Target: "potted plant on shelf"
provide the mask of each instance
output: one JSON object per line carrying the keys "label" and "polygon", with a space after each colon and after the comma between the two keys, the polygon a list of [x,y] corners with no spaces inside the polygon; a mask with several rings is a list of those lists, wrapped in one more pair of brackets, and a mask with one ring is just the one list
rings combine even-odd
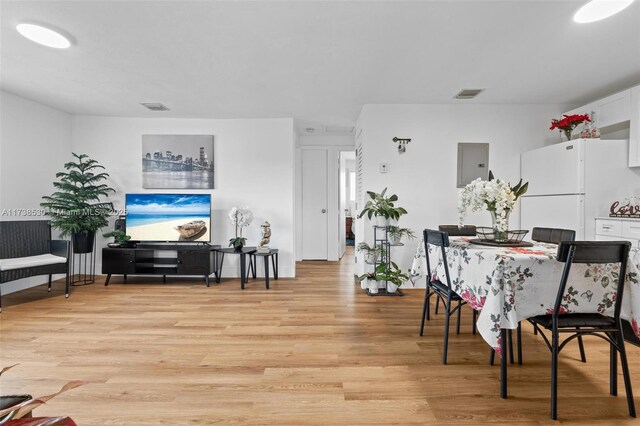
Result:
{"label": "potted plant on shelf", "polygon": [[395,262],[391,262],[388,264],[380,264],[381,268],[377,268],[376,272],[376,276],[379,281],[387,281],[387,293],[395,293],[402,284],[409,279],[408,275],[403,272],[402,271]]}
{"label": "potted plant on shelf", "polygon": [[65,171],[58,172],[55,177],[61,179],[52,185],[58,190],[49,196],[43,196],[41,206],[47,209],[47,213],[51,218],[51,226],[60,230],[60,237],[71,235],[72,239],[73,253],[89,253],[93,251],[95,232],[108,225],[108,219],[113,213],[113,203],[100,201],[100,197],[106,197],[115,190],[102,182],[108,178],[109,174],[99,171],[105,168],[84,154],[79,155],[72,153],[76,160],[64,164]]}
{"label": "potted plant on shelf", "polygon": [[233,207],[230,212],[229,215],[231,222],[235,227],[235,237],[229,240],[229,247],[233,247],[237,251],[242,251],[242,249],[245,245],[247,239],[242,237],[242,229],[250,225],[253,219],[253,213],[247,208],[241,208]]}
{"label": "potted plant on shelf", "polygon": [[365,242],[360,242],[357,247],[356,250],[363,253],[365,257],[365,262],[370,264],[374,264],[378,259],[382,257],[384,250],[383,246],[377,246],[371,247]]}
{"label": "potted plant on shelf", "polygon": [[407,228],[402,228],[395,226],[389,226],[387,230],[390,245],[400,245],[402,237],[406,237],[412,239],[416,237],[413,231]]}
{"label": "potted plant on shelf", "polygon": [[378,287],[376,277],[376,272],[369,272],[357,277],[355,282],[360,283],[361,289],[369,289],[370,292],[374,293],[378,293]]}
{"label": "potted plant on shelf", "polygon": [[367,193],[370,198],[365,205],[363,209],[358,216],[359,219],[366,215],[370,221],[375,216],[377,226],[384,227],[388,226],[390,220],[398,220],[403,215],[408,213],[403,207],[396,207],[394,203],[398,200],[398,196],[394,194],[388,197],[384,197],[388,188],[384,188],[381,193],[376,193],[368,190]]}
{"label": "potted plant on shelf", "polygon": [[109,243],[108,246],[111,247],[126,247],[130,246],[131,237],[121,230],[115,230],[103,234],[103,237],[107,238],[112,237],[114,238],[114,243]]}

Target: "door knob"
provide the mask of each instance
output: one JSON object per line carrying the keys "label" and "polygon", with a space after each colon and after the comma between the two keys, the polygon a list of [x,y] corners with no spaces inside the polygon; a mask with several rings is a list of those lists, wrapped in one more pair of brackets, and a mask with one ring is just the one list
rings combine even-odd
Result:
{"label": "door knob", "polygon": [[322,213],[326,213],[326,209],[322,209],[321,211]]}

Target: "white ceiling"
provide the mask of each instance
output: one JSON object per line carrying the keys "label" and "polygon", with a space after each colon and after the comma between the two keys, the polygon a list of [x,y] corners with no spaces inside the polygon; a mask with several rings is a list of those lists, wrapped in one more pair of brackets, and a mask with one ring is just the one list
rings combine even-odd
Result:
{"label": "white ceiling", "polygon": [[[174,1],[1,1],[1,88],[71,113],[124,116],[243,118],[296,117],[305,128],[310,123],[351,127],[364,103],[581,103],[640,82],[640,1],[608,20],[586,25],[573,23],[572,16],[584,1],[448,1],[342,1],[252,2]],[[63,51],[46,48],[20,37],[14,25],[24,21],[45,23],[64,30],[76,39],[73,48]],[[471,102],[451,99],[461,88],[486,88],[485,92]],[[162,102],[170,108],[169,112],[153,113],[143,108],[139,102]]]}

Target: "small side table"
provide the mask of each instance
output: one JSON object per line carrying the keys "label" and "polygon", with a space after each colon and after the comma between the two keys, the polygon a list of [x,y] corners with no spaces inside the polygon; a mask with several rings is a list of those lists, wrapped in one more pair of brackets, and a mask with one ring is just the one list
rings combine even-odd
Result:
{"label": "small side table", "polygon": [[257,256],[263,257],[264,262],[265,276],[265,281],[266,289],[269,289],[269,259],[270,257],[273,269],[274,280],[278,280],[278,249],[270,249],[269,252],[261,253],[256,251],[250,254],[250,266],[253,270],[253,278],[256,279],[257,261]]}
{"label": "small side table", "polygon": [[[247,280],[247,274],[245,273],[247,269],[246,262],[246,256],[249,255],[249,256],[256,251],[256,247],[245,247],[240,251],[236,251],[235,248],[222,248],[214,250],[221,255],[219,263],[216,261],[218,270],[216,276],[216,282],[220,284],[221,275],[224,259],[225,254],[232,254],[240,256],[240,273],[241,289],[244,289],[245,284]],[[249,265],[253,268],[253,264],[251,262],[251,258],[249,258]],[[255,268],[252,273],[255,275]]]}

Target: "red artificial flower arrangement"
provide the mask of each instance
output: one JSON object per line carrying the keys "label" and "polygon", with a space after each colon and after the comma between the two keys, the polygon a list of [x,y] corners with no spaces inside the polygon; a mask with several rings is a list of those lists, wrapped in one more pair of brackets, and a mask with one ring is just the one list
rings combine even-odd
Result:
{"label": "red artificial flower arrangement", "polygon": [[568,115],[564,114],[562,119],[553,119],[551,125],[549,129],[552,130],[559,129],[564,132],[568,140],[572,139],[571,138],[571,134],[574,128],[580,124],[584,122],[592,122],[588,114],[580,114]]}

